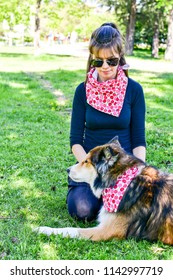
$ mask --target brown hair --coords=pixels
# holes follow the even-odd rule
[[[92,56],[93,54],[98,55],[99,51],[102,49],[110,49],[114,51],[120,55],[120,60],[119,64],[122,66],[126,64],[125,57],[124,59],[123,39],[121,34],[117,27],[114,23],[104,23],[92,33],[89,44],[89,51],[90,53],[88,58],[87,67],[87,73],[89,72],[91,68],[91,64]],[[126,76],[128,76],[128,70],[124,69]]]

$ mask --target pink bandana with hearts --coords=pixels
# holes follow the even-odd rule
[[[110,187],[103,190],[102,194],[103,204],[106,211],[111,212],[116,212],[123,196],[127,188],[131,182],[138,173],[138,168],[136,167],[131,167],[122,174],[123,175],[118,176],[116,183],[113,187]]]
[[[88,77],[86,85],[86,91],[87,103],[96,109],[102,112],[118,117],[120,114],[123,106],[128,80],[121,66],[119,66],[117,71],[117,75],[116,79],[106,80],[108,81],[103,82],[99,82],[97,81],[97,77],[95,77],[95,68],[92,68],[88,74]]]

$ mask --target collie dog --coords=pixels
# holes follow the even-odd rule
[[[74,238],[86,238],[95,241],[106,240],[114,238],[119,239],[131,238],[140,239],[145,239],[151,241],[155,241],[159,240],[166,244],[173,245],[173,174],[167,174],[160,171],[156,168],[146,164],[144,162],[130,154],[126,153],[117,139],[112,142],[92,149],[87,155],[84,161],[73,166],[69,170],[69,175],[74,181],[81,182],[88,182],[94,194],[98,198],[102,196],[105,200],[98,216],[98,225],[90,228],[61,228],[39,227],[35,230],[39,233],[43,233],[48,235],[53,234],[60,234]],[[123,177],[129,170],[134,172],[126,187],[120,184],[124,181]],[[118,202],[115,207],[110,205]],[[119,187],[117,183],[120,179]],[[119,191],[121,188],[123,192]]]

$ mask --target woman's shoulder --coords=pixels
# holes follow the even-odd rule
[[[132,89],[138,91],[143,91],[143,89],[140,83],[129,77],[128,78],[128,85],[129,89]]]
[[[74,98],[75,100],[79,100],[84,101],[86,100],[86,95],[85,82],[81,82],[76,88]]]
[[[85,92],[85,82],[81,82],[76,88],[76,92],[81,92],[81,91]]]
[[[127,98],[128,98],[132,101],[130,102],[134,102],[138,101],[143,102],[144,98],[144,94],[143,89],[140,83],[130,78],[128,78],[127,94]]]
[[[132,103],[137,102],[141,102],[141,104],[143,103],[145,99],[144,96],[144,92],[142,87],[141,84],[134,80],[130,78],[128,78],[127,94],[127,98],[129,98],[130,99]]]

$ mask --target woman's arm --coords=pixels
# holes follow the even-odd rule
[[[84,133],[85,125],[86,102],[86,94],[85,90],[84,83],[81,83],[76,89],[73,101],[72,112],[71,120],[70,139],[70,143],[71,149],[75,157],[79,162],[83,160],[85,158],[86,152],[84,151],[83,144]]]
[[[145,129],[145,113],[146,109],[145,104],[145,100],[143,90],[140,84],[136,83],[136,84],[133,89],[132,94],[133,99],[132,100],[131,119],[131,130],[132,148],[133,155],[145,162],[146,158],[146,148]]]

